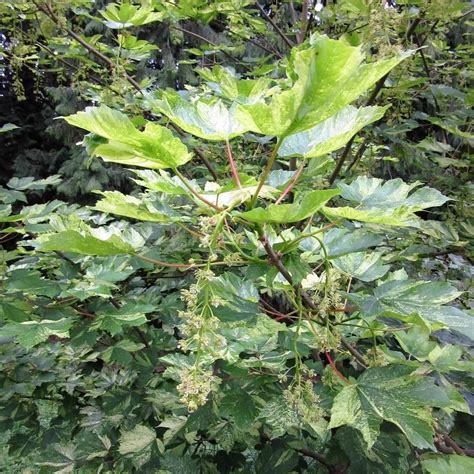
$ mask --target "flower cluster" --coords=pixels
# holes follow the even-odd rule
[[[180,383],[177,388],[181,396],[181,401],[188,407],[189,411],[193,411],[206,402],[209,393],[218,380],[209,370],[209,365],[215,360],[219,358],[226,349],[226,339],[217,332],[219,321],[213,314],[213,308],[222,304],[222,300],[213,292],[211,283],[215,278],[215,274],[209,268],[197,270],[196,275],[196,282],[180,292],[181,296],[187,307],[177,313],[184,323],[179,327],[184,338],[180,341],[179,346],[183,351],[192,351],[196,356],[196,361],[193,367],[189,369],[183,369],[180,374]]]
[[[326,352],[330,350],[334,350],[338,348],[340,344],[341,340],[341,335],[338,331],[329,328],[325,326],[320,326],[317,331],[314,335],[315,340],[318,347],[321,352]]]
[[[218,379],[213,375],[211,370],[205,370],[199,367],[196,367],[191,370],[183,370],[180,374],[180,382],[177,388],[180,395],[180,401],[187,406],[188,410],[192,412],[206,403],[208,395],[214,386],[218,383]]]
[[[293,385],[284,391],[283,396],[289,407],[295,414],[299,420],[300,424],[306,423],[309,424],[317,423],[323,416],[323,412],[319,405],[320,400],[313,389],[313,384],[310,379],[298,384]]]

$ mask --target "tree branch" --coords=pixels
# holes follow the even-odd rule
[[[275,252],[268,239],[263,233],[262,229],[258,228],[260,239],[271,262],[279,271],[283,276],[300,294],[303,302],[305,306],[313,310],[318,310],[317,306],[308,294],[298,285],[293,282],[291,275],[285,267],[278,254]],[[341,343],[344,348],[349,351],[362,367],[366,368],[365,360],[362,354],[354,348],[352,346],[344,337],[341,337]],[[327,322],[324,318],[321,322]]]
[[[260,11],[264,17],[272,26],[277,33],[283,40],[287,45],[288,47],[293,48],[294,44],[283,32],[274,21],[265,11],[263,7],[257,2],[255,5]]]
[[[106,63],[109,68],[113,71],[116,69],[116,64],[106,56],[103,54],[65,25],[62,25],[60,20],[53,10],[50,4],[41,5],[34,2],[37,8],[49,17],[57,26],[65,31],[69,36],[75,40],[96,57]],[[142,89],[140,85],[130,76],[125,72],[123,72],[125,79],[138,91],[142,93]]]

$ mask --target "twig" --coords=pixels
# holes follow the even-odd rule
[[[336,164],[336,166],[329,180],[329,184],[333,184],[337,177],[343,165],[346,160],[352,145],[357,135],[356,133],[349,141],[346,145],[341,155]],[[368,106],[372,105],[381,89],[383,88],[385,81],[390,73],[386,73],[382,78],[378,80],[370,96],[364,106]]]
[[[136,257],[140,259],[149,263],[152,263],[159,266],[170,268],[178,268],[176,269],[182,268],[187,269],[195,267],[204,266],[206,265],[204,264],[186,264],[176,263],[166,262],[152,258],[141,255],[136,255]]]
[[[296,172],[288,186],[285,189],[281,195],[277,200],[277,201],[274,203],[278,205],[292,189],[296,183],[296,182],[299,178],[304,168],[305,164],[305,160],[303,160],[300,166]]]
[[[334,466],[331,465],[328,461],[325,456],[319,453],[313,451],[306,448],[303,448],[296,450],[303,455],[311,458],[317,461],[321,464],[325,466],[330,472],[334,472]]]
[[[111,70],[116,70],[116,64],[106,56],[99,51],[73,31],[66,26],[62,25],[60,20],[53,10],[50,4],[40,5],[33,1],[37,8],[44,13],[59,27],[65,31],[69,36],[75,40],[91,53],[98,58],[107,64]],[[123,74],[126,80],[138,91],[142,93],[143,92],[141,86],[130,76],[125,72]]]
[[[253,207],[257,199],[261,189],[263,186],[271,170],[277,155],[279,148],[281,144],[281,139],[276,144],[269,159],[262,175],[259,182],[256,190],[249,204],[250,208],[254,208]]]
[[[218,175],[216,171],[200,147],[194,147],[195,152],[203,162],[213,177],[216,182],[218,179]],[[181,136],[185,136],[185,132],[175,124],[172,122],[170,122],[170,126]]]
[[[329,352],[325,352],[325,355],[332,369],[338,378],[342,380],[345,384],[350,384],[349,380],[339,371],[334,362]]]
[[[239,189],[243,189],[241,183],[235,163],[230,145],[229,140],[226,140],[226,150],[233,177]]]
[[[461,455],[466,455],[465,451],[458,445],[454,441],[453,439],[449,437],[450,436],[446,434],[442,434],[442,436],[447,446],[453,449],[456,454]]]
[[[283,40],[287,45],[288,47],[293,48],[294,44],[283,32],[274,21],[265,11],[263,7],[257,2],[255,5],[260,11],[265,18],[272,26],[278,34]]]
[[[366,139],[359,147],[352,160],[347,167],[345,171],[346,172],[350,171],[358,162],[361,158],[362,157],[364,152],[367,149],[368,145],[368,143]]]
[[[303,3],[300,19],[301,24],[301,28],[300,32],[297,36],[298,40],[298,44],[302,43],[305,39],[309,24],[308,18],[308,14],[309,0],[304,0]]]
[[[199,147],[195,147],[194,150],[195,152],[203,162],[211,174],[214,180],[217,181],[218,179],[218,175],[216,171],[204,153]]]
[[[191,193],[193,195],[199,200],[204,203],[208,206],[214,208],[215,210],[222,211],[223,209],[216,205],[208,201],[203,197],[192,187],[184,176],[176,169],[173,169],[174,172],[185,186]]]
[[[308,294],[298,285],[294,284],[291,275],[285,267],[278,254],[274,250],[267,238],[263,233],[262,229],[259,229],[260,239],[271,262],[291,285],[300,292],[301,297],[305,306],[313,310],[317,310],[317,306]],[[356,350],[344,337],[341,337],[341,345],[350,352],[363,368],[366,368],[366,364],[363,355]],[[324,318],[322,322],[325,322]]]
[[[186,29],[176,25],[170,25],[170,27],[177,30],[201,40],[209,44],[215,48],[219,49],[219,45],[199,34]],[[225,50],[221,50],[222,53],[237,64],[241,65],[248,69],[248,66],[244,63],[233,56],[226,51]]]

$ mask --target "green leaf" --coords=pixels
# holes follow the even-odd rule
[[[330,258],[338,257],[355,252],[360,252],[371,247],[375,247],[381,244],[384,240],[383,236],[372,233],[364,229],[359,229],[333,228],[325,232],[322,237],[322,241]],[[321,253],[321,246],[319,240],[312,237],[308,237],[300,242],[300,249],[310,254]],[[312,228],[309,232],[317,230],[316,228]]]
[[[21,128],[16,125],[12,123],[7,123],[0,127],[0,134],[3,133],[5,133],[19,128]]]
[[[56,174],[44,179],[37,179],[33,177],[29,177],[19,178],[15,177],[10,179],[7,184],[8,187],[17,190],[21,191],[30,190],[41,190],[45,188],[50,185],[54,185],[58,184],[62,181],[61,176]]]
[[[298,456],[296,451],[288,446],[286,444],[283,440],[276,439],[266,444],[260,452],[255,465],[255,472],[262,474],[287,474],[294,471],[298,464]]]
[[[163,12],[154,12],[151,8],[142,6],[142,7],[133,5],[128,3],[116,4],[112,3],[107,6],[105,10],[100,11],[100,14],[106,19],[105,23],[109,28],[116,29],[121,29],[126,27],[139,26],[158,21],[162,21],[165,16]]]
[[[305,45],[293,51],[287,74],[291,80],[297,77],[289,89],[273,95],[271,102],[245,105],[238,105],[238,117],[241,122],[248,125],[252,131],[266,135],[282,137],[306,130],[327,119],[355,100],[400,62],[407,57],[407,53],[401,54],[393,58],[370,63],[363,63],[364,56],[360,47],[353,47],[341,40],[334,40],[322,35],[314,35],[310,41],[310,46]]]
[[[399,331],[395,333],[395,336],[403,350],[404,350],[412,356],[421,361],[426,361],[431,351],[437,346],[435,341],[430,340],[430,333],[429,328],[417,325],[406,331]]]
[[[249,430],[256,420],[258,413],[258,411],[252,398],[248,393],[243,390],[238,389],[234,389],[229,393],[227,393],[219,403],[219,411],[222,417],[232,417],[236,426],[242,430]]]
[[[421,458],[421,462],[424,469],[425,469],[431,474],[448,474],[452,473],[461,474],[471,474],[474,470],[474,459],[469,457],[455,454],[447,455],[424,454]]]
[[[233,102],[244,104],[256,103],[262,100],[268,95],[272,93],[272,89],[270,87],[271,79],[263,77],[256,79],[241,79],[240,75],[236,73],[233,69],[217,65],[210,69],[197,69],[196,71],[203,79],[207,81],[206,85],[216,94]]]
[[[126,58],[132,59],[136,61],[140,61],[146,59],[150,56],[150,52],[155,50],[159,50],[159,47],[144,40],[138,40],[135,36],[127,35],[123,35],[119,34],[117,37],[119,45],[117,49],[121,57]]]
[[[353,277],[365,282],[369,282],[381,278],[389,271],[390,267],[389,265],[384,265],[381,258],[383,254],[379,252],[356,252],[335,258],[332,262],[337,268]]]
[[[160,212],[152,207],[151,203],[147,203],[144,198],[140,199],[135,197],[123,194],[117,191],[98,192],[105,197],[96,203],[95,209],[104,212],[127,217],[141,221],[145,221],[165,223],[171,223],[177,221],[181,221],[182,217],[168,208],[166,212]]]
[[[414,188],[420,185],[420,183],[407,184],[398,178],[384,182],[380,179],[364,176],[360,176],[349,185],[344,183],[338,184],[342,197],[356,204],[357,208],[347,207],[334,208],[324,207],[324,212],[330,216],[343,218],[378,224],[404,226],[419,226],[418,218],[414,213],[428,208],[442,205],[449,200],[436,189],[425,187],[419,189],[409,195]]]
[[[159,111],[165,115],[177,125],[188,133],[207,140],[216,141],[225,141],[243,134],[248,130],[247,126],[239,122],[236,116],[236,106],[232,106],[228,109],[221,100],[213,100],[209,101],[203,99],[193,102],[184,99],[178,92],[172,91],[165,91],[160,93],[160,99],[150,99],[149,103],[153,110]]]
[[[120,308],[115,308],[105,311],[99,312],[96,318],[91,324],[91,329],[99,329],[107,331],[113,336],[122,333],[124,327],[134,327],[144,325],[147,321],[146,314],[154,311],[154,306],[149,304],[144,304],[128,303]]]
[[[342,147],[357,133],[367,125],[380,119],[384,114],[388,107],[364,107],[359,109],[349,106],[341,110],[336,114],[323,122],[318,123],[315,127],[286,137],[283,141],[278,151],[278,155],[282,157],[299,156],[305,158],[310,158],[319,157],[327,154]]]
[[[397,365],[392,365],[383,367],[367,369],[358,379],[356,383],[345,386],[335,398],[331,412],[331,420],[328,429],[346,425],[350,426],[360,431],[370,449],[377,440],[382,421],[387,421],[397,425],[414,446],[423,449],[434,449],[433,440],[434,431],[433,427],[434,421],[427,407],[441,407],[449,405],[449,400],[444,391],[437,387],[432,379],[412,374],[413,368]]]
[[[426,321],[440,324],[456,330],[474,340],[474,327],[472,317],[457,308],[443,305],[457,298],[462,292],[445,282],[440,282],[405,280],[393,280],[382,284],[374,289],[373,296],[361,296],[352,294],[348,297],[353,299],[367,316],[379,315],[388,312],[394,316],[399,315],[402,319],[416,313]]]
[[[251,222],[264,223],[280,223],[282,224],[296,222],[300,221],[312,215],[333,197],[339,194],[339,190],[329,189],[330,190],[313,191],[305,195],[300,202],[291,204],[278,204],[280,205],[271,204],[266,208],[256,208],[246,212],[237,213],[237,215]]]
[[[38,250],[45,252],[50,251],[57,251],[77,253],[85,255],[93,255],[104,256],[120,254],[134,254],[135,250],[131,245],[123,240],[117,235],[104,235],[99,237],[99,233],[96,232],[97,237],[89,233],[84,235],[75,230],[66,230],[55,234],[49,234],[42,236],[38,239],[39,243]]]
[[[11,272],[5,284],[6,292],[19,292],[36,296],[45,296],[52,298],[58,295],[61,290],[61,288],[57,282],[45,279],[41,275],[38,271],[25,269],[16,269]]]
[[[387,432],[382,430],[376,442],[371,449],[367,449],[366,444],[360,432],[348,427],[341,427],[336,432],[335,436],[340,447],[350,460],[350,465],[348,473],[353,474],[363,473],[372,474],[398,474],[411,472],[414,455],[411,447],[404,437],[402,433],[396,433],[391,429]]]
[[[109,347],[101,353],[101,358],[106,362],[114,361],[125,366],[131,363],[133,360],[131,353],[139,351],[145,347],[143,344],[138,344],[126,339],[120,341],[112,346]]]
[[[162,170],[158,173],[152,170],[131,170],[141,179],[132,179],[138,184],[151,190],[160,192],[165,194],[182,195],[190,194],[184,185],[176,176],[170,177],[168,173]]]
[[[108,140],[108,143],[95,145],[92,152],[106,161],[115,162],[121,164],[157,169],[166,168],[175,168],[189,161],[191,157],[186,147],[178,138],[174,137],[170,130],[157,124],[150,122],[146,124],[144,131],[139,131],[125,114],[102,105],[98,107],[88,107],[83,111],[63,118],[70,124],[88,131]]]
[[[69,338],[69,330],[74,322],[68,318],[64,318],[56,321],[49,320],[31,321],[16,323],[9,323],[0,329],[0,335],[7,337],[16,337],[19,344],[26,348],[31,348],[40,343],[45,341],[51,336],[56,336],[60,338]]]
[[[459,360],[463,354],[463,350],[460,346],[450,345],[449,344],[442,347],[438,346],[434,347],[432,351],[429,353],[428,358],[431,364],[440,372],[460,371],[473,372],[474,370],[474,362]]]
[[[143,425],[136,425],[131,431],[123,432],[119,440],[119,450],[120,454],[125,455],[140,452],[150,447],[151,443],[155,442],[156,436],[155,431],[148,427]]]
[[[209,202],[221,207],[230,207],[250,200],[254,195],[258,187],[256,186],[245,186],[227,191],[220,192],[220,189],[214,194],[201,193],[201,196]],[[274,188],[264,185],[259,192],[259,196],[263,198],[269,199],[273,198],[278,191]]]
[[[165,472],[181,474],[199,474],[201,471],[198,464],[197,460],[191,457],[191,455],[174,454],[173,452],[167,451],[160,459],[160,466],[167,470]]]

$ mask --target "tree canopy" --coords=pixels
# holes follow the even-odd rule
[[[71,0],[6,0],[0,3],[0,147],[3,172],[0,177],[0,440],[0,471],[10,473],[129,473],[426,473],[473,472],[474,449],[472,381],[474,325],[469,293],[472,271],[473,233],[471,162],[472,133],[471,4],[463,1],[421,0],[256,1],[252,0]]]

